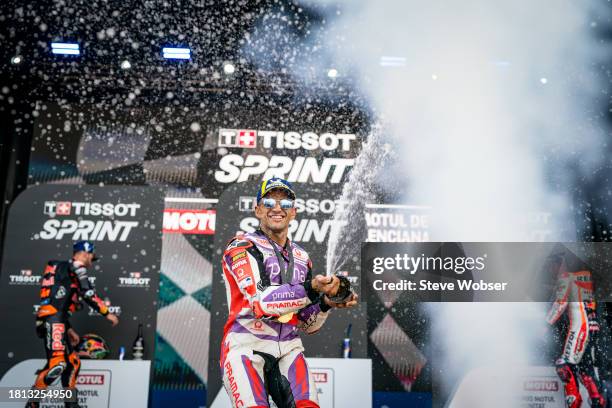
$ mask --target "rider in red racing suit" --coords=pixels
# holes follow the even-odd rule
[[[568,313],[569,321],[568,333],[565,341],[562,355],[556,362],[557,373],[564,384],[567,408],[577,408],[581,406],[582,400],[579,389],[578,376],[588,392],[592,407],[600,408],[606,405],[605,398],[600,392],[599,379],[594,367],[595,337],[600,328],[597,321],[592,276],[591,272],[587,270],[581,270],[574,272],[568,272],[564,258],[561,262],[555,298],[547,316],[548,324],[555,324],[564,313]]]
[[[283,180],[274,178],[263,182],[258,197],[258,204],[255,210],[262,229],[232,239],[224,252],[222,262],[229,312],[221,347],[220,363],[224,386],[234,407],[269,407],[268,396],[272,398],[279,408],[319,408],[315,386],[303,354],[304,349],[298,333],[298,328],[309,334],[317,332],[325,321],[331,307],[351,307],[357,303],[356,296],[342,305],[333,304],[326,296],[334,296],[338,289],[338,277],[312,276],[312,263],[306,251],[287,239],[288,223],[296,216],[293,201],[295,197],[290,184]]]
[[[97,312],[107,318],[115,326],[118,322],[118,318],[109,311],[103,300],[97,295],[94,287],[88,278],[87,269],[95,259],[94,246],[90,241],[78,241],[73,248],[74,252],[72,260],[66,261],[49,261],[43,274],[40,293],[40,305],[37,313],[36,330],[39,337],[43,338],[47,357],[47,363],[44,368],[38,371],[34,389],[45,389],[60,377],[63,387],[74,388],[76,384],[76,379],[80,369],[80,359],[72,347],[77,343],[79,338],[75,331],[70,326],[69,317],[81,307],[81,298]],[[39,402],[29,401],[27,407],[39,407]],[[78,407],[77,403],[66,401],[66,407]]]

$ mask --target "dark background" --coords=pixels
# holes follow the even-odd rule
[[[325,18],[321,11],[285,0],[271,0],[236,2],[175,2],[149,1],[138,5],[116,1],[78,1],[66,3],[47,0],[38,2],[5,1],[0,4],[0,186],[0,248],[5,247],[8,207],[27,186],[50,182],[75,182],[68,179],[77,175],[75,136],[91,125],[142,123],[151,129],[152,142],[143,156],[125,165],[83,176],[83,182],[90,184],[160,185],[202,192],[203,196],[220,196],[224,189],[211,181],[208,170],[217,158],[216,151],[202,148],[219,125],[240,127],[247,115],[250,124],[284,129],[311,120],[319,124],[331,114],[335,119],[330,126],[339,130],[347,128],[366,134],[375,114],[365,101],[361,92],[348,77],[332,82],[320,73],[298,81],[286,73],[294,67],[321,56],[321,52],[308,47],[307,43],[324,29]],[[610,241],[612,232],[610,189],[612,185],[612,163],[608,163],[587,178],[576,175],[572,188],[578,237],[586,241]],[[274,39],[276,50],[266,56],[268,62],[257,66],[241,52],[247,34],[261,36],[261,18],[273,10],[277,16],[266,22],[271,33],[280,32],[287,34]],[[203,153],[192,170],[174,177],[145,175],[143,163],[197,152]],[[612,128],[611,74],[612,50],[602,63],[594,63],[602,79],[599,109],[593,116],[604,119],[610,135]],[[50,56],[49,41],[60,40],[79,40],[84,54],[78,59]],[[158,49],[167,44],[179,45],[187,42],[194,52],[190,62],[169,62],[162,59]],[[608,7],[607,12],[592,18],[598,23],[592,40],[608,44],[612,41],[612,10]],[[222,63],[227,60],[235,62],[238,72],[230,79],[222,74]],[[198,133],[188,130],[191,123],[202,114],[208,118]],[[118,67],[122,58],[131,60],[132,70],[124,71]],[[398,384],[384,384],[377,389],[399,390]],[[23,57],[22,64],[12,65],[10,61],[15,54]],[[68,131],[64,126],[65,120],[72,122]],[[341,7],[323,6],[333,12]],[[212,253],[210,242],[203,252]],[[155,124],[162,124],[162,131],[155,130]],[[261,115],[273,111],[273,116]]]

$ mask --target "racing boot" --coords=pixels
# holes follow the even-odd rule
[[[582,382],[587,390],[591,404],[591,408],[605,408],[606,404],[605,397],[600,393],[599,388],[597,383],[593,377],[584,373],[581,373],[581,378]]]
[[[582,400],[579,389],[579,385],[575,374],[576,370],[576,365],[567,363],[563,360],[558,360],[556,363],[556,370],[560,379],[564,384],[564,389],[567,408],[580,408],[582,404]]]

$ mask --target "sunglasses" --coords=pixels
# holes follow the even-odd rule
[[[270,209],[275,208],[277,201],[279,204],[281,209],[286,209],[284,210],[290,209],[294,207],[294,201],[289,199],[284,199],[278,200],[271,198],[263,198],[262,201],[264,207]]]

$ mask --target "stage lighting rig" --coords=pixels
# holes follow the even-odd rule
[[[189,60],[191,57],[191,49],[187,48],[164,47],[162,50],[163,58],[168,59],[176,59]]]
[[[58,55],[73,55],[77,56],[80,55],[80,48],[78,43],[68,43],[52,42],[51,47],[52,53]]]

